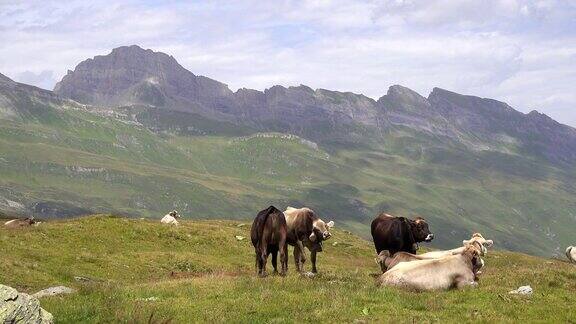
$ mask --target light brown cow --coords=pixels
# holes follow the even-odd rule
[[[391,256],[387,250],[382,251],[375,260],[383,272],[384,272],[401,262],[407,262],[419,260],[436,259],[451,255],[461,254],[467,246],[471,245],[477,248],[480,252],[481,256],[485,256],[487,252],[486,247],[489,247],[493,245],[493,240],[485,240],[482,235],[478,233],[474,233],[470,240],[463,240],[463,246],[455,249],[439,251],[434,251],[417,255],[405,252],[399,252]],[[482,272],[478,272],[479,275]]]
[[[437,258],[449,255],[461,254],[464,250],[467,245],[473,245],[477,247],[480,251],[482,256],[485,256],[487,252],[487,248],[493,246],[493,241],[484,239],[484,237],[479,233],[474,233],[470,240],[463,240],[463,246],[455,249],[438,251],[433,251],[421,254],[422,258]]]
[[[461,289],[467,287],[474,287],[478,285],[475,280],[477,271],[482,267],[483,263],[478,249],[469,244],[461,254],[445,256],[439,259],[420,260],[409,262],[401,262],[380,276],[378,280],[379,285],[384,286],[392,286],[415,291],[446,290],[454,288]]]
[[[25,219],[15,219],[8,221],[4,223],[4,226],[11,228],[15,228],[31,226],[39,224],[39,222],[36,222],[33,216]]]
[[[330,229],[335,225],[333,221],[326,223],[321,219],[317,217],[313,210],[305,207],[297,209],[292,207],[288,207],[284,213],[288,229],[287,243],[294,246],[294,258],[297,271],[302,272],[304,263],[306,259],[304,248],[305,245],[311,252],[312,273],[317,273],[316,261],[317,253],[322,251],[322,242],[331,237]]]

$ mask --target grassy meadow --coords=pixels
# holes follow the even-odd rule
[[[101,322],[117,322],[138,323],[151,321],[158,323],[170,320],[174,323],[205,322],[244,322],[248,323],[291,322],[472,322],[575,322],[576,266],[563,261],[534,257],[512,252],[491,251],[485,259],[486,266],[478,288],[462,291],[411,293],[389,288],[375,287],[373,275],[378,272],[371,243],[346,231],[336,230],[319,257],[319,275],[313,278],[301,277],[294,272],[294,260],[290,259],[288,276],[255,277],[254,253],[249,237],[250,222],[233,220],[184,220],[178,228],[162,225],[156,220],[117,218],[105,214],[77,219],[51,221],[32,228],[10,229],[0,227],[0,282],[31,294],[49,286],[64,285],[78,289],[75,294],[42,298],[41,304],[60,323]],[[528,297],[512,296],[507,292],[521,285],[532,285],[535,294]],[[76,276],[87,277],[91,281],[76,281]],[[238,241],[238,235],[246,238]]]

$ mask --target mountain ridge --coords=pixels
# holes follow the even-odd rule
[[[169,110],[196,113],[209,118],[247,126],[264,131],[274,131],[292,133],[321,143],[340,142],[358,144],[368,138],[372,139],[394,127],[408,127],[458,142],[472,149],[510,150],[511,142],[515,143],[520,152],[557,163],[573,164],[576,160],[576,132],[573,128],[556,122],[558,127],[552,127],[549,120],[540,115],[525,114],[498,100],[467,95],[463,95],[436,87],[425,97],[410,89],[399,85],[390,86],[386,94],[376,100],[360,94],[322,89],[313,89],[305,85],[287,87],[275,85],[262,91],[251,89],[241,88],[234,92],[224,83],[202,76],[198,76],[182,67],[173,56],[132,45],[117,48],[107,55],[101,55],[81,62],[56,85],[55,93],[82,103],[106,106],[111,108],[143,104]],[[557,147],[550,147],[558,142]]]

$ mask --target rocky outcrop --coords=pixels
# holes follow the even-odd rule
[[[0,323],[35,323],[40,324],[53,323],[53,316],[49,313],[40,307],[40,304],[38,299],[27,294],[18,292],[13,288],[4,285],[0,285]]]
[[[53,287],[50,287],[37,292],[32,295],[32,296],[36,298],[40,298],[59,295],[66,294],[71,294],[75,292],[75,290],[71,288],[64,286],[57,286]]]
[[[517,111],[505,103],[496,100],[462,95],[435,87],[428,99],[433,109],[443,116],[447,121],[457,129],[460,134],[466,134],[469,138],[473,137],[484,143],[494,146],[507,144],[511,140],[517,143],[518,149],[520,154],[544,158],[549,161],[557,163],[568,163],[573,164],[576,160],[576,129],[559,123],[544,114],[533,111],[527,114]]]
[[[116,48],[109,54],[88,59],[80,63],[73,71],[69,71],[60,82],[56,84],[54,92],[60,95],[85,104],[113,107],[140,104],[201,113],[213,115],[227,105],[233,95],[226,85],[202,76],[197,76],[182,67],[173,57],[163,53],[143,49],[134,45]],[[203,109],[209,106],[213,109]]]

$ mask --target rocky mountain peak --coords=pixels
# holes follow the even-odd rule
[[[218,113],[218,110],[226,110],[229,103],[218,98],[229,97],[233,95],[226,85],[208,78],[195,75],[180,65],[173,57],[161,52],[155,52],[149,49],[144,49],[136,45],[115,48],[109,54],[95,57],[81,62],[74,70],[69,72],[56,86],[54,91],[60,95],[87,104],[111,107],[137,105],[146,105],[160,107],[173,110],[184,110],[209,114]],[[217,105],[217,109],[205,112],[199,102],[209,102]]]
[[[0,73],[0,82],[5,83],[10,83],[15,82],[6,76]]]
[[[399,85],[394,85],[388,88],[387,94],[379,99],[379,102],[389,109],[401,108],[405,110],[416,111],[428,108],[430,105],[427,99],[416,92],[406,87]]]

